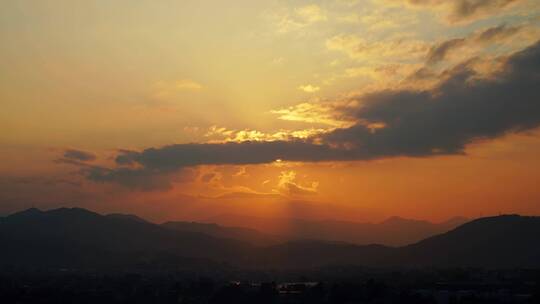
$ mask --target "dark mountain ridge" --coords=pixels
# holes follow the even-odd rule
[[[424,240],[411,245],[400,247],[390,247],[379,245],[369,245],[359,246],[348,244],[311,241],[292,242],[267,248],[265,256],[260,260],[265,262],[267,266],[277,267],[282,264],[292,268],[317,267],[323,265],[355,265],[379,267],[427,267],[431,266],[450,267],[525,268],[540,268],[540,217],[528,217],[516,215],[502,215],[494,217],[482,218],[470,222],[450,231]]]
[[[453,229],[469,220],[462,217],[455,217],[447,221],[439,223],[432,223],[427,221],[407,219],[395,216],[378,223],[366,223],[331,220],[316,220],[252,217],[232,215],[221,215],[208,220],[225,226],[242,224],[242,226],[269,234],[282,236],[282,238],[295,239],[316,239],[330,241],[338,241],[362,245],[366,245],[375,243],[391,246],[402,246],[414,243],[424,239]]]
[[[19,264],[23,265],[76,267],[85,265],[100,266],[143,263],[154,259],[158,256],[166,256],[179,259],[188,258],[211,259],[217,261],[229,260],[239,254],[239,250],[246,250],[250,245],[234,240],[215,238],[201,233],[172,231],[150,223],[138,221],[130,217],[104,216],[81,208],[62,208],[57,210],[43,211],[32,209],[10,215],[0,220],[0,242],[5,245],[0,253],[0,264],[8,265]]]
[[[443,234],[431,237],[415,244],[410,245],[403,248],[404,253],[415,265],[438,264],[444,264],[450,266],[469,266],[502,267],[540,267],[540,217],[523,216],[512,214],[481,218],[465,224],[453,230]]]
[[[262,233],[254,229],[239,227],[227,227],[209,223],[187,222],[182,222],[178,221],[176,222],[167,222],[160,225],[163,227],[177,231],[186,231],[202,233],[215,237],[238,240],[261,246],[278,244],[285,241],[285,238],[270,235]]]
[[[376,267],[423,267],[428,266],[471,267],[540,267],[540,217],[527,217],[515,215],[508,215],[477,219],[445,233],[437,235],[411,245],[399,247],[389,247],[381,245],[355,245],[346,243],[311,240],[291,241],[269,246],[259,246],[225,237],[216,237],[219,226],[198,226],[200,231],[193,231],[193,225],[189,225],[189,231],[168,227],[173,224],[158,225],[138,220],[130,216],[105,216],[82,209],[63,208],[49,211],[30,209],[0,219],[0,239],[3,249],[0,253],[0,267],[53,268],[91,268],[132,267],[143,264],[151,268],[160,267],[218,267],[222,265],[252,269],[279,269],[310,268],[336,265],[352,265]],[[255,232],[249,231],[249,237],[258,237]]]

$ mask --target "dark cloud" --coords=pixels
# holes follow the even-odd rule
[[[414,82],[428,79],[432,79],[437,76],[437,74],[429,68],[425,66],[423,66],[406,77],[406,82]]]
[[[308,140],[292,140],[294,141],[252,142],[245,142],[239,143],[235,142],[208,144],[179,144],[156,148],[147,149],[140,152],[130,152],[119,155],[116,159],[117,163],[123,165],[137,164],[155,171],[164,172],[174,171],[179,168],[199,165],[242,164],[270,163],[278,159],[285,159],[291,161],[317,161],[333,158],[337,156],[344,157],[349,152],[339,149],[335,149],[328,146],[314,144]]]
[[[156,190],[161,191],[171,190],[174,182],[182,182],[193,181],[196,177],[195,171],[186,169],[173,171],[169,170],[166,172],[157,170],[153,170],[149,168],[140,168],[136,169],[130,168],[122,168],[122,167],[113,169],[95,166],[91,167],[86,167],[81,169],[81,172],[90,180],[98,182],[111,182],[119,184],[129,188],[133,188],[143,191],[152,191]]]
[[[512,56],[507,60],[504,72],[494,79],[474,79],[477,75],[465,65],[454,70],[452,75],[433,91],[390,91],[380,92],[364,98],[364,105],[358,110],[357,117],[362,120],[385,123],[386,127],[373,132],[365,126],[357,125],[349,129],[339,130],[329,135],[326,140],[340,143],[347,142],[358,147],[360,157],[368,158],[404,155],[409,156],[427,156],[437,154],[449,154],[462,153],[467,144],[477,139],[487,139],[496,137],[510,131],[520,131],[537,127],[540,123],[540,42]]]
[[[18,185],[41,185],[45,186],[62,185],[60,184],[75,186],[80,186],[81,184],[80,182],[76,181],[66,178],[53,177],[31,176],[27,176],[25,177],[4,177],[0,178],[0,185],[4,186],[5,185],[11,185],[9,186]]]
[[[540,42],[509,57],[505,63],[504,72],[495,78],[477,79],[475,72],[466,65],[454,69],[451,76],[437,88],[431,91],[382,91],[363,98],[363,105],[356,114],[358,118],[366,121],[383,123],[387,126],[374,132],[364,125],[357,125],[347,129],[338,130],[328,135],[325,141],[343,144],[345,142],[357,147],[359,158],[387,157],[392,156],[422,156],[463,153],[465,146],[475,140],[493,138],[511,131],[520,131],[537,127],[540,123],[540,46]]]
[[[148,149],[141,152],[125,151],[116,157],[116,161],[119,167],[114,169],[94,166],[86,166],[83,170],[84,174],[91,180],[99,182],[115,182],[131,188],[136,188],[144,191],[155,190],[168,190],[172,188],[171,178],[180,172],[184,172],[186,168],[199,165],[244,164],[252,164],[269,163],[279,159],[285,159],[291,161],[318,161],[342,159],[355,159],[353,151],[345,150],[338,147],[332,147],[328,145],[320,145],[307,141],[278,141],[274,142],[254,142],[203,144],[180,144],[163,147],[158,149],[154,148]],[[283,190],[290,195],[304,195],[317,193],[313,189],[302,187],[291,182],[283,184]],[[200,177],[201,181],[207,183],[216,178],[217,173],[208,173]],[[256,194],[260,198],[271,198],[266,194],[262,195]],[[252,192],[246,195],[254,195]],[[226,198],[231,198],[229,194]]]
[[[512,3],[518,2],[520,0],[454,0],[454,7],[453,16],[457,19],[467,19],[475,16],[481,13],[487,13],[492,12],[496,13],[507,6]]]
[[[168,190],[172,185],[169,178],[178,173],[179,169],[200,165],[241,164],[252,164],[269,163],[279,159],[285,159],[291,161],[316,161],[346,158],[350,151],[334,148],[327,145],[318,145],[308,141],[276,141],[274,142],[257,142],[202,144],[179,144],[156,148],[147,149],[140,152],[130,151],[125,151],[115,159],[119,167],[114,169],[93,166],[84,168],[83,173],[91,180],[99,182],[115,182],[125,186],[147,190]]]
[[[496,41],[510,37],[519,32],[523,28],[519,26],[507,26],[506,23],[498,26],[489,28],[478,34],[474,39],[478,42],[484,43]]]
[[[465,45],[467,41],[465,38],[455,38],[457,39],[452,39],[445,41],[430,48],[427,55],[426,61],[428,64],[432,64],[436,63],[445,59],[447,55],[450,51],[461,47]]]
[[[65,151],[63,156],[65,159],[79,161],[91,161],[96,159],[96,156],[92,153],[80,150],[70,149],[69,149]]]
[[[494,77],[480,78],[467,63],[458,66],[451,71],[437,88],[427,91],[401,90],[385,90],[361,97],[359,107],[351,112],[361,123],[349,128],[336,130],[317,138],[289,141],[200,144],[180,144],[137,151],[125,151],[116,158],[118,168],[87,167],[86,174],[90,180],[105,182],[116,182],[124,185],[149,190],[170,188],[170,178],[182,168],[210,164],[246,164],[269,163],[277,159],[305,162],[363,160],[400,156],[424,157],[445,154],[463,154],[466,145],[476,140],[495,138],[509,132],[517,132],[538,127],[540,122],[540,42],[507,58],[502,72]],[[382,124],[385,128],[373,129],[365,122]]]
[[[494,27],[488,28],[476,34],[463,38],[456,38],[447,40],[435,45],[429,49],[426,59],[426,64],[431,65],[443,61],[450,53],[459,49],[465,46],[484,45],[492,43],[497,43],[516,34],[521,30],[521,26],[508,26],[505,24]]]

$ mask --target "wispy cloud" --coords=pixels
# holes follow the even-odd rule
[[[314,93],[319,91],[320,89],[320,87],[319,86],[315,86],[310,84],[306,85],[302,85],[298,87],[298,89],[307,93]]]
[[[70,160],[81,161],[92,161],[96,159],[96,155],[93,153],[86,151],[74,149],[67,149],[64,153],[63,157],[66,159]]]
[[[466,37],[449,39],[439,43],[430,48],[426,60],[428,64],[433,64],[442,61],[448,57],[450,53],[454,52],[466,47],[473,48],[484,47],[491,44],[495,44],[503,42],[507,39],[519,33],[522,27],[518,26],[508,26],[502,23],[502,25],[485,29]]]
[[[313,182],[308,186],[299,184],[297,180],[297,175],[295,171],[289,170],[291,171],[282,171],[278,179],[278,186],[277,191],[285,195],[290,196],[298,196],[313,195],[317,193],[317,189],[319,184],[318,182]]]
[[[394,38],[383,40],[373,40],[371,41],[353,34],[341,34],[332,37],[326,40],[326,46],[328,50],[343,52],[351,58],[359,61],[372,63],[377,62],[400,61],[409,61],[420,58],[424,55],[428,47],[427,43],[419,40],[411,39]]]
[[[283,34],[301,30],[313,24],[326,21],[327,17],[326,11],[316,4],[310,4],[293,9],[285,8],[281,10],[267,14],[267,15],[275,27],[277,32]]]
[[[319,6],[315,4],[310,4],[296,9],[296,14],[303,20],[307,23],[309,24],[322,21],[326,21],[327,17],[325,11]]]

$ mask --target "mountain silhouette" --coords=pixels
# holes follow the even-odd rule
[[[360,223],[356,222],[328,220],[320,221],[300,219],[272,218],[267,218],[231,215],[224,215],[213,217],[207,221],[214,222],[227,226],[232,225],[240,225],[266,233],[290,239],[315,239],[331,241],[338,241],[362,245],[375,244],[381,244],[389,246],[401,246],[411,244],[435,235],[446,232],[468,221],[468,219],[461,217],[456,217],[441,223],[432,223],[427,221],[407,219],[395,216],[379,223]]]
[[[142,218],[135,215],[129,214],[114,213],[110,214],[105,215],[110,218],[120,219],[121,220],[125,220],[134,221],[142,223],[149,223],[149,222]]]
[[[113,269],[131,269],[135,267],[187,269],[230,267],[253,269],[283,269],[319,267],[337,265],[352,265],[376,267],[422,267],[429,266],[472,267],[540,267],[540,217],[527,217],[515,215],[507,215],[477,219],[446,232],[407,246],[391,247],[380,245],[356,245],[337,241],[305,240],[288,241],[277,244],[263,244],[267,235],[250,230],[192,223],[168,223],[161,225],[146,222],[132,216],[105,216],[84,209],[74,208],[62,208],[48,211],[30,209],[0,219],[0,242],[3,248],[0,252],[0,268],[19,267],[34,269],[50,268]],[[402,219],[395,218],[388,220],[394,224],[399,223]],[[256,247],[258,236],[263,239]]]
[[[184,231],[202,233],[219,238],[232,239],[247,242],[256,245],[273,245],[283,241],[283,238],[262,233],[254,229],[239,227],[227,227],[209,223],[187,222],[175,221],[177,222],[170,221],[160,225],[163,227],[177,231]]]
[[[63,208],[49,211],[41,211],[37,209],[31,209],[5,217],[0,220],[0,243],[4,245],[0,253],[0,266],[18,265],[42,267],[105,267],[123,265],[133,265],[148,262],[152,263],[164,259],[179,261],[186,258],[209,259],[219,262],[232,259],[250,246],[235,240],[215,238],[201,233],[182,231],[172,231],[151,223],[144,222],[129,216],[104,216],[81,208]]]
[[[304,268],[334,265],[349,265],[391,267],[425,267],[429,266],[450,267],[470,267],[511,268],[516,267],[531,268],[540,267],[540,217],[527,217],[516,215],[503,215],[474,220],[450,231],[407,246],[397,247],[391,247],[376,245],[357,246],[349,244],[311,241],[292,242],[267,248],[260,260],[269,266],[276,267],[280,265],[287,267]]]
[[[540,217],[531,217],[515,215],[502,215],[500,216],[482,218],[472,221],[446,233],[429,238],[415,244],[404,247],[401,254],[413,265],[475,266],[496,267],[540,267]]]

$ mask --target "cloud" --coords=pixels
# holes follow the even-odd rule
[[[293,10],[285,9],[268,15],[269,18],[275,26],[278,33],[283,34],[301,30],[313,24],[319,23],[327,20],[326,11],[316,4],[312,4],[299,7]]]
[[[130,168],[122,167],[111,169],[97,166],[91,167],[82,167],[81,172],[89,180],[101,183],[115,183],[126,187],[143,191],[164,191],[172,189],[174,183],[181,183],[195,180],[197,175],[195,171],[185,168],[181,170],[154,170],[150,168]]]
[[[477,78],[478,74],[466,64],[456,67],[440,85],[431,91],[414,91],[410,90],[384,91],[364,96],[362,105],[355,114],[361,121],[382,123],[386,126],[372,133],[364,124],[358,124],[350,128],[337,130],[327,136],[325,142],[353,145],[358,152],[358,158],[374,158],[397,156],[428,156],[442,154],[457,154],[464,153],[465,146],[475,140],[490,139],[512,131],[523,131],[537,127],[540,123],[540,92],[537,88],[540,84],[540,42],[507,58],[501,73],[488,78]]]
[[[466,44],[467,40],[463,38],[456,38],[454,39],[447,40],[437,45],[432,47],[429,51],[427,55],[427,60],[426,60],[428,64],[434,64],[443,60],[451,50],[453,50],[463,46]]]
[[[292,196],[299,196],[312,195],[317,193],[318,182],[314,182],[309,186],[303,186],[296,182],[296,172],[291,170],[292,171],[282,171],[280,174],[278,184],[278,188],[277,190],[285,195]]]
[[[397,83],[402,79],[407,76],[412,72],[418,69],[419,64],[395,64],[389,63],[391,64],[384,64],[376,66],[368,66],[364,65],[357,67],[353,67],[345,69],[345,76],[353,78],[354,77],[368,77],[376,81],[375,83],[371,84],[371,86],[376,87],[387,87]]]
[[[303,20],[307,23],[309,24],[313,23],[327,20],[327,17],[325,12],[320,6],[313,4],[309,5],[307,5],[296,9],[296,14]]]
[[[57,177],[45,176],[47,177],[39,176],[27,176],[23,177],[0,177],[0,188],[4,188],[5,185],[11,186],[16,185],[31,185],[29,186],[36,185],[49,186],[62,185],[79,186],[82,184],[78,181],[75,181],[65,177]]]
[[[457,51],[462,48],[467,46],[470,47],[479,47],[494,43],[500,43],[516,34],[521,30],[521,26],[507,26],[506,23],[498,26],[489,28],[464,38],[456,38],[447,40],[435,45],[429,49],[426,59],[426,64],[435,64],[446,59],[451,52]]]
[[[118,165],[138,165],[155,172],[171,172],[179,168],[203,165],[242,164],[249,164],[270,163],[278,159],[284,159],[292,161],[315,161],[328,158],[339,152],[326,145],[318,145],[308,140],[293,140],[289,141],[258,142],[252,141],[242,142],[210,143],[196,144],[198,143],[172,145],[159,148],[150,148],[140,152],[132,151],[121,154],[115,158]]]
[[[348,100],[344,102],[310,103],[306,102],[286,108],[272,110],[271,113],[280,115],[277,117],[282,120],[321,124],[333,127],[345,127],[355,123],[354,122],[353,118],[346,115],[344,109],[356,106],[355,102],[350,103]]]
[[[475,37],[476,42],[484,43],[489,42],[498,41],[512,36],[521,30],[521,26],[507,26],[506,23],[498,26],[489,28],[481,32],[477,35]]]
[[[470,22],[490,16],[499,14],[504,11],[512,5],[525,1],[521,0],[442,0],[405,0],[406,3],[412,6],[427,8],[431,8],[443,11],[446,13],[446,21],[450,23],[465,23]],[[391,2],[395,3],[399,2],[403,3],[403,0],[386,0],[386,2]]]
[[[302,85],[298,87],[298,89],[308,93],[314,93],[319,91],[320,89],[320,87],[311,85],[312,84],[307,84],[309,85]]]
[[[272,133],[266,133],[261,131],[248,129],[240,130],[233,130],[225,128],[226,127],[211,126],[204,136],[208,138],[210,143],[238,142],[255,141],[284,141],[294,139],[303,139],[327,132],[328,132],[328,129],[318,128],[314,128],[295,130],[287,130],[283,129]]]
[[[237,177],[235,178],[242,177],[249,177],[249,174],[247,172],[246,167],[240,167],[240,168],[237,172],[232,175],[232,177]]]
[[[421,58],[425,53],[428,48],[427,43],[418,40],[399,38],[391,38],[383,40],[370,40],[351,34],[339,34],[326,40],[326,47],[328,50],[339,51],[346,54],[352,59],[359,61],[368,63],[381,62],[386,63],[390,60],[398,61],[403,60],[408,61]]]
[[[92,161],[96,159],[96,155],[90,152],[79,150],[73,149],[69,149],[64,152],[63,156],[65,159],[79,161]]]
[[[117,182],[127,186],[148,188],[161,187],[155,183],[171,184],[167,179],[189,167],[204,165],[234,164],[238,165],[268,163],[276,160],[308,162],[366,160],[400,156],[419,157],[454,154],[463,154],[467,145],[475,141],[495,138],[510,132],[519,132],[537,128],[540,124],[540,42],[504,58],[503,67],[498,74],[481,78],[467,62],[450,70],[440,84],[431,90],[383,90],[359,97],[357,106],[345,108],[349,116],[356,117],[357,123],[349,127],[336,129],[330,132],[303,139],[251,142],[233,142],[209,144],[179,144],[136,151],[124,151],[116,157],[117,168],[93,168],[86,173],[89,179],[97,181]],[[289,185],[290,193],[308,189]]]

